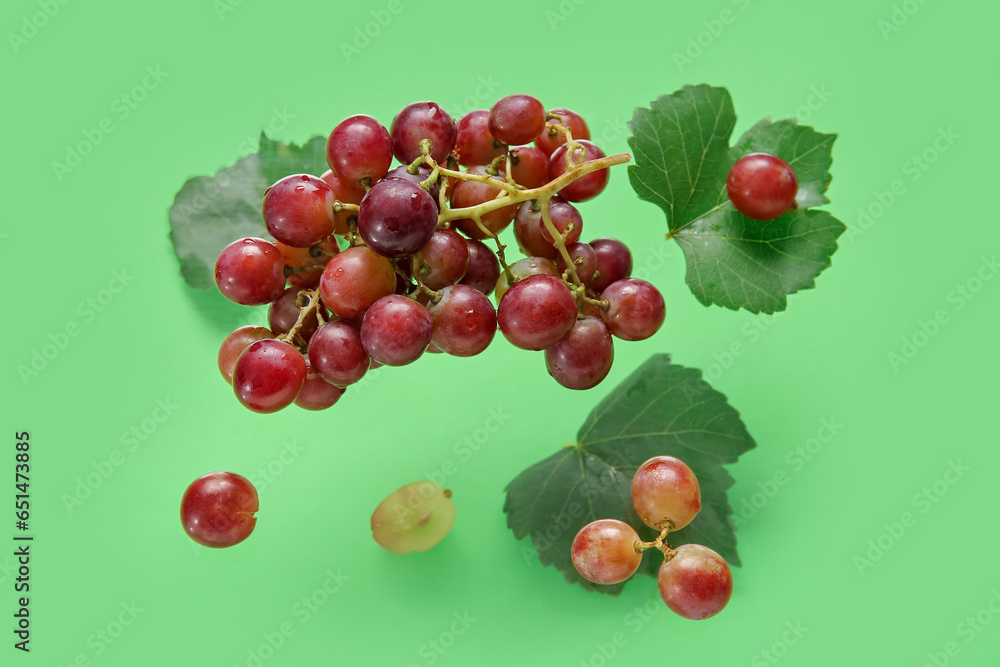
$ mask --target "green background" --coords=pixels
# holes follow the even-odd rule
[[[253,665],[270,636],[292,629],[260,665],[638,664],[642,660],[735,665],[925,664],[996,665],[1000,629],[988,604],[1000,588],[996,529],[998,281],[990,264],[1000,237],[993,215],[996,79],[996,3],[724,1],[673,3],[548,2],[401,3],[125,2],[53,2],[11,1],[0,9],[5,138],[0,253],[5,289],[2,480],[12,476],[14,431],[31,431],[33,476],[32,654],[12,650],[13,558],[0,556],[1,663],[59,665]],[[547,377],[540,354],[517,351],[501,339],[476,359],[427,358],[409,367],[379,372],[328,412],[255,415],[240,407],[214,367],[218,344],[230,329],[262,316],[185,286],[167,237],[166,210],[187,177],[214,172],[249,152],[262,126],[282,140],[302,141],[354,113],[370,113],[388,124],[402,104],[431,98],[457,114],[521,91],[582,112],[607,152],[624,152],[631,109],[689,82],[728,86],[739,116],[737,136],[763,116],[796,116],[824,132],[838,132],[829,207],[850,228],[817,288],[791,297],[788,312],[772,318],[702,307],[686,289],[681,249],[665,242],[663,213],[635,198],[620,167],[603,196],[581,207],[589,237],[617,235],[633,247],[637,271],[660,286],[669,305],[666,326],[651,341],[618,345],[616,363],[606,383],[586,394],[564,390]],[[656,351],[702,369],[740,412],[759,446],[734,466],[733,506],[758,505],[744,514],[733,600],[720,617],[694,624],[665,611],[650,578],[631,583],[620,598],[587,593],[526,556],[505,525],[502,489],[517,473],[572,439],[592,405]],[[459,516],[449,537],[431,552],[399,557],[371,540],[368,515],[388,492],[448,465]],[[253,538],[232,550],[206,551],[186,538],[176,517],[181,493],[193,478],[218,468],[239,471],[257,481],[262,508]],[[18,373],[69,324],[79,329],[35,377]],[[341,47],[389,7],[397,10],[362,48],[348,60]],[[13,533],[13,482],[0,488],[0,536]],[[97,144],[70,173],[55,173],[71,145]],[[824,419],[837,423],[836,433],[804,460],[794,453],[822,435]],[[468,437],[485,440],[473,456],[459,456],[454,447]],[[911,360],[892,364],[907,340],[919,345]],[[503,424],[485,439],[481,430],[498,414]],[[148,66],[166,75],[142,89]],[[674,55],[691,48],[691,62],[678,65]],[[15,49],[8,33],[29,35]]]

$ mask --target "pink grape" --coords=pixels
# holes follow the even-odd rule
[[[571,549],[571,559],[578,573],[586,579],[592,582],[606,585],[620,583],[633,575],[641,563],[642,553],[635,549],[640,540],[634,528],[621,521],[612,519],[604,519],[592,522],[583,527],[574,538]]]
[[[732,595],[733,583],[731,570],[725,560],[713,550],[699,544],[685,544],[678,547],[674,556],[662,564],[658,573],[658,587],[662,598],[669,608],[680,616],[692,620],[703,620],[718,614],[728,603]]]
[[[694,472],[683,461],[671,456],[657,456],[646,461],[636,470],[631,487],[631,497],[633,505],[639,518],[650,527],[661,531],[668,527],[673,531],[680,530],[689,524],[701,509],[700,487]]]

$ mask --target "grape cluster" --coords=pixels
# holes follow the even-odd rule
[[[669,608],[682,617],[694,620],[706,619],[720,612],[727,605],[732,593],[732,574],[726,561],[710,548],[695,544],[684,544],[672,550],[666,542],[668,532],[679,530],[689,524],[701,509],[700,487],[694,472],[679,459],[668,456],[657,456],[643,463],[634,475],[631,488],[631,498],[636,514],[646,525],[662,532],[654,542],[643,542],[633,527],[627,523],[613,519],[597,520],[586,525],[575,536],[571,550],[572,563],[583,578],[598,584],[618,584],[634,575],[640,564],[644,550],[655,548],[665,555],[658,574],[658,585],[661,596]]]
[[[536,98],[524,94],[501,98],[491,109],[471,111],[456,121],[435,102],[416,102],[401,109],[388,129],[367,114],[344,119],[332,130],[325,149],[330,170],[320,176],[294,174],[281,179],[263,193],[262,216],[273,241],[243,237],[224,248],[215,265],[215,280],[221,292],[233,302],[251,306],[270,304],[267,327],[245,326],[231,333],[220,346],[219,367],[242,404],[255,412],[270,413],[294,403],[311,411],[330,407],[372,367],[409,365],[427,351],[462,356],[476,356],[490,345],[498,328],[507,340],[521,349],[543,351],[548,372],[564,387],[588,390],[606,378],[614,358],[613,339],[641,340],[652,336],[663,323],[666,305],[654,285],[631,277],[632,259],[628,247],[611,237],[581,243],[582,216],[576,205],[600,195],[609,181],[609,167],[629,161],[629,154],[608,157],[590,140],[587,124],[579,114],[561,107],[547,112]],[[515,241],[526,257],[508,265],[499,234],[513,223]]]

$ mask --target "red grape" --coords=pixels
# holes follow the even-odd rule
[[[218,471],[199,477],[187,487],[182,499],[180,513],[182,525],[189,536],[198,543],[206,547],[221,548],[233,546],[245,540],[254,530],[256,523],[255,513],[259,510],[259,499],[253,484],[243,476],[230,472]]]
[[[345,387],[359,381],[370,368],[370,358],[363,346],[359,329],[343,322],[328,322],[313,335],[309,345],[308,354],[312,368],[328,382],[336,386]]]
[[[680,530],[689,524],[701,509],[700,485],[692,469],[679,459],[669,456],[657,456],[646,461],[637,470],[633,478],[631,488],[631,497],[633,505],[639,518],[650,527],[661,531],[668,527],[673,531]]]
[[[515,282],[519,281],[532,275],[544,274],[559,277],[559,273],[553,261],[543,257],[526,257],[508,266]],[[508,282],[506,273],[502,272],[495,283],[495,298],[498,305],[510,286]]]
[[[609,302],[609,309],[602,312],[602,318],[613,334],[620,339],[634,341],[643,340],[655,334],[661,327],[665,318],[665,305],[661,293],[650,282],[629,278],[616,281],[602,291],[601,299]]]
[[[470,180],[463,180],[454,187],[451,194],[451,204],[453,209],[477,206],[496,198],[501,188],[489,184]],[[484,227],[494,234],[498,234],[509,225],[513,218],[516,210],[516,205],[508,205],[484,214],[481,219]],[[477,239],[482,239],[488,237],[471,218],[457,219],[452,223],[468,236]],[[477,166],[467,171],[474,174],[486,174],[485,169]],[[503,178],[496,176],[490,176],[491,180],[503,182]]]
[[[385,175],[391,165],[393,154],[393,146],[388,130],[373,117],[366,115],[355,115],[344,120],[336,126],[329,136],[326,148],[327,161],[332,170],[341,178],[350,183],[355,184],[366,181],[370,184],[376,182]]]
[[[401,179],[390,179],[379,182],[370,190],[361,203],[357,230],[372,251],[389,258],[400,258],[415,253],[429,241],[437,225],[438,215],[437,207],[430,194],[414,183]]]
[[[494,158],[504,154],[506,146],[491,134],[488,126],[489,110],[475,110],[466,114],[458,121],[457,128],[456,150],[459,157],[459,163],[465,166],[490,164]]]
[[[751,218],[762,221],[770,220],[778,217],[790,209],[796,207],[796,198],[798,187],[796,175],[788,163],[776,156],[765,153],[751,153],[739,159],[732,167],[727,178],[727,194],[738,211]]]
[[[662,598],[669,608],[680,616],[692,620],[702,620],[715,615],[723,609],[731,598],[733,585],[731,570],[725,560],[713,550],[699,544],[685,544],[678,547],[674,556],[661,565],[658,575],[658,587]]]
[[[360,320],[371,305],[380,298],[393,293],[396,287],[396,274],[390,261],[365,247],[359,246],[344,251],[328,263],[320,282],[321,298],[326,307],[339,317],[346,320]]]
[[[434,291],[456,283],[465,275],[470,260],[469,249],[465,239],[451,229],[440,229],[435,231],[428,242],[412,260],[412,270],[417,272],[423,284]]]
[[[560,255],[553,244],[553,238],[544,223],[540,206],[534,200],[524,202],[518,207],[514,221],[514,234],[520,248],[526,255],[555,259]],[[574,243],[579,239],[582,228],[582,217],[573,205],[558,197],[553,197],[550,201],[550,208],[549,212],[552,223],[561,234],[566,232],[570,225],[574,226],[566,238],[566,244]]]
[[[374,303],[365,315],[361,327],[361,338],[364,348],[371,357],[383,365],[392,366],[401,366],[411,363],[421,356],[432,340],[432,320],[426,309],[414,300],[398,295],[388,295]]]
[[[505,96],[496,102],[490,110],[488,124],[490,132],[498,141],[511,145],[517,145],[529,143],[541,134],[546,124],[544,107],[538,99],[532,96],[523,94]]]
[[[238,328],[227,336],[220,347],[218,358],[219,370],[228,383],[232,384],[233,371],[236,361],[241,353],[254,342],[274,337],[271,331],[263,327],[251,325],[246,325]]]
[[[598,264],[597,253],[588,243],[577,242],[566,245],[567,252],[574,264],[577,275],[581,282],[588,283],[597,271]],[[556,259],[556,265],[558,270],[561,274],[566,271],[567,267],[560,254]],[[582,261],[577,262],[578,259]]]
[[[573,541],[571,549],[571,558],[576,569],[582,577],[595,583],[608,585],[622,582],[634,574],[641,562],[642,553],[636,549],[639,542],[639,536],[633,528],[622,521],[611,519],[604,519],[589,523],[578,532]]]
[[[586,175],[560,190],[559,195],[566,200],[573,202],[580,202],[594,198],[604,190],[607,185],[610,174],[609,168],[605,168]],[[555,150],[550,158],[548,175],[550,180],[554,180],[567,171],[566,158],[567,148],[565,144]],[[587,162],[605,157],[605,153],[597,146],[586,139],[579,142],[586,149],[585,153],[579,148],[574,149],[573,157],[574,167],[582,160]]]
[[[548,371],[559,384],[570,389],[581,390],[589,389],[600,383],[608,374],[611,368],[614,356],[613,344],[611,334],[600,319],[589,316],[578,320],[564,337],[544,352]]]
[[[464,277],[458,282],[470,286],[484,294],[488,295],[493,292],[500,274],[500,267],[499,262],[494,252],[482,242],[478,240],[466,239],[469,255],[469,265]]]
[[[306,373],[306,365],[301,353],[288,343],[273,338],[252,343],[238,358],[233,373],[233,387],[238,400],[246,407],[255,412],[262,413],[275,412],[289,405],[295,400],[303,385]]]
[[[532,146],[518,146],[510,149],[511,161],[511,175],[515,182],[529,189],[541,187],[548,182],[548,171],[549,157],[542,151]],[[506,177],[505,157],[498,166],[499,172]]]
[[[542,350],[556,343],[572,328],[577,316],[577,304],[570,290],[562,280],[554,276],[537,274],[519,281],[509,288],[500,301],[497,313],[499,327],[508,341],[517,347],[530,350]]]
[[[334,221],[333,206],[335,199],[332,189],[324,180],[307,174],[295,174],[281,179],[265,191],[262,207],[262,215],[269,231],[276,240],[293,247],[306,247],[322,241],[334,233]]]
[[[390,129],[394,155],[399,161],[407,165],[421,155],[420,141],[427,138],[431,143],[430,155],[437,162],[443,162],[456,145],[457,131],[452,117],[434,102],[416,102],[406,106],[395,116]]]
[[[283,294],[286,279],[284,272],[284,258],[275,245],[263,239],[248,237],[233,242],[220,253],[215,266],[215,281],[220,291],[227,299],[243,305],[254,306],[271,303]]]
[[[455,356],[466,357],[478,354],[486,349],[493,340],[497,326],[496,312],[492,304],[485,295],[471,287],[464,285],[445,286],[441,291],[443,295],[438,302],[430,304],[427,309],[432,319],[433,328],[432,341],[442,351]]]
[[[549,157],[555,150],[566,143],[566,135],[552,126],[557,123],[569,128],[575,141],[576,140],[590,139],[590,133],[586,123],[580,115],[569,109],[559,108],[548,111],[548,115],[559,115],[560,121],[548,120],[544,131],[534,141],[535,145]]]
[[[301,391],[294,401],[297,406],[305,409],[314,411],[323,410],[333,406],[345,392],[344,388],[338,387],[328,382],[311,367],[309,358],[305,356],[306,370],[306,376]]]
[[[624,243],[612,238],[598,238],[589,243],[597,255],[597,276],[589,286],[598,294],[613,282],[630,276],[632,268],[632,257],[630,251]]]

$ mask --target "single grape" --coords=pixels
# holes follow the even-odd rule
[[[643,340],[652,336],[659,330],[665,320],[665,302],[659,290],[649,282],[637,279],[629,278],[616,281],[601,292],[601,299],[609,302],[608,310],[603,311],[602,318],[613,334],[620,339],[632,341]]]
[[[514,220],[515,237],[521,250],[527,255],[555,259],[560,255],[553,244],[553,238],[544,223],[541,207],[535,200],[523,202],[518,208]],[[582,228],[582,217],[573,205],[558,197],[553,197],[550,201],[550,218],[559,233],[565,233],[572,224],[572,229],[565,240],[567,244],[574,243],[579,239]]]
[[[359,330],[355,327],[343,322],[328,322],[313,335],[309,345],[308,354],[312,369],[328,382],[336,386],[345,387],[359,381],[370,368],[370,358],[363,346]]]
[[[446,286],[455,284],[464,276],[468,268],[470,259],[468,245],[465,239],[451,229],[440,229],[435,231],[428,242],[412,260],[411,270],[417,272],[424,285],[433,290],[439,290]]]
[[[343,204],[360,204],[366,192],[364,188],[353,185],[337,177],[332,171],[328,169],[320,178],[329,185],[334,194],[335,200]],[[334,214],[334,234],[346,235],[352,226],[357,226],[357,212],[353,210],[346,210]]]
[[[633,575],[641,563],[642,553],[636,549],[640,539],[635,530],[626,523],[613,519],[605,519],[592,522],[580,529],[573,541],[571,549],[571,559],[578,573],[586,579],[592,582],[606,585],[620,583]]]
[[[358,222],[358,231],[370,249],[384,257],[398,258],[414,254],[429,241],[437,225],[438,214],[436,205],[429,193],[411,182],[401,179],[389,179],[377,183],[368,193],[361,204]]]
[[[290,405],[298,395],[304,382],[306,373],[306,365],[301,353],[288,343],[273,338],[256,342],[247,347],[237,360],[233,374],[233,388],[238,399],[246,408],[259,413],[272,413]]]
[[[287,284],[291,287],[296,287],[300,289],[312,289],[317,287],[324,268],[329,259],[339,253],[339,247],[335,238],[330,238],[315,246],[307,248],[298,248],[286,245],[280,242],[274,242],[276,246],[282,254],[286,268],[287,278]],[[316,267],[303,270],[303,267]],[[289,273],[294,268],[299,270]]]
[[[696,544],[685,544],[678,547],[674,556],[661,565],[658,575],[658,587],[662,598],[669,608],[680,616],[692,620],[702,620],[718,614],[728,603],[732,595],[733,583],[731,570],[725,560],[710,548]]]
[[[322,241],[334,233],[334,221],[333,206],[335,199],[333,191],[325,181],[317,177],[305,174],[295,174],[281,179],[265,191],[262,206],[262,215],[268,230],[276,240],[293,247],[306,247]]]
[[[379,504],[371,518],[371,527],[374,539],[381,546],[395,553],[406,554],[414,551],[423,552],[438,544],[449,532],[455,520],[455,508],[450,490],[443,490],[438,485],[428,481],[422,481],[409,484],[395,491]]]
[[[774,219],[795,207],[798,185],[795,173],[788,163],[776,156],[765,153],[751,153],[739,159],[733,166],[728,174],[726,186],[729,198],[738,211],[751,218],[762,221]]]
[[[573,202],[582,202],[593,198],[600,194],[606,187],[610,176],[610,170],[605,168],[586,175],[560,190],[559,195],[566,200]],[[572,156],[574,167],[581,163],[598,159],[605,157],[605,153],[596,145],[586,139],[579,142],[585,149],[585,153],[579,148],[575,149]],[[567,149],[565,144],[555,150],[550,158],[548,175],[550,180],[554,180],[567,171],[566,157]]]
[[[276,336],[288,333],[298,319],[301,309],[297,304],[301,289],[293,287],[285,290],[284,294],[272,303],[268,311],[268,321],[271,332]],[[315,309],[306,316],[297,334],[307,343],[318,328],[319,323]]]
[[[181,522],[188,536],[196,542],[206,547],[221,548],[233,546],[245,540],[254,530],[256,523],[255,513],[259,511],[259,501],[256,489],[247,478],[232,472],[218,471],[201,476],[189,485],[183,494],[180,511]]]
[[[458,121],[457,128],[456,150],[459,157],[459,163],[464,166],[485,165],[491,163],[494,158],[504,154],[506,146],[491,134],[488,126],[489,110],[475,110],[467,113]]]
[[[497,313],[499,328],[509,342],[519,348],[531,350],[542,350],[556,343],[572,328],[577,316],[577,303],[570,290],[561,279],[550,275],[537,274],[519,281],[509,288],[500,301]]]
[[[493,292],[500,274],[500,267],[498,259],[494,252],[481,241],[472,239],[466,239],[469,255],[469,265],[464,277],[460,280],[460,284],[467,285],[487,295]]]
[[[323,410],[333,406],[345,392],[344,388],[338,387],[328,382],[313,369],[307,356],[305,357],[306,369],[306,376],[301,390],[294,403],[301,408],[313,411]]]
[[[603,381],[610,371],[614,356],[612,337],[604,323],[598,318],[590,316],[578,320],[564,337],[544,351],[547,370],[560,385],[570,389],[581,390],[590,389]]]
[[[246,325],[238,328],[227,336],[220,347],[218,358],[219,370],[228,383],[232,384],[233,371],[236,361],[241,353],[254,342],[274,337],[271,331],[263,327],[251,325]]]
[[[473,356],[485,350],[493,340],[497,327],[496,313],[492,304],[485,295],[473,288],[465,285],[446,286],[441,290],[442,296],[438,302],[429,304],[427,310],[431,317],[433,326],[432,341],[440,350],[452,355],[463,357]]]
[[[598,238],[589,243],[597,255],[597,277],[588,285],[599,295],[607,286],[616,281],[630,276],[632,268],[632,256],[626,245],[620,241],[610,238]]]
[[[549,259],[542,257],[527,257],[510,265],[509,270],[514,279],[515,283],[529,276],[542,274],[554,276],[560,275],[554,263]],[[506,273],[502,272],[495,283],[495,299],[498,304],[510,287]]]
[[[384,176],[383,180],[398,179],[406,180],[420,186],[421,183],[429,178],[432,172],[430,168],[425,165],[420,165],[416,174],[409,173],[407,165],[402,165],[391,170]],[[429,185],[428,192],[431,196],[437,208],[438,204],[440,189],[440,179]]]
[[[500,192],[500,188],[489,184],[470,180],[464,180],[457,183],[451,192],[451,205],[453,209],[477,206],[488,201],[495,199]],[[485,228],[494,234],[498,234],[510,224],[516,211],[517,205],[508,205],[492,211],[482,216],[481,220]],[[477,239],[489,238],[488,234],[484,233],[472,218],[462,218],[454,221],[454,225],[469,237]],[[481,167],[473,167],[467,171],[473,174],[486,174],[485,169]],[[502,182],[503,178],[499,176],[491,176],[490,180]]]
[[[565,134],[553,127],[557,123],[570,128],[574,140],[590,139],[590,133],[586,123],[580,115],[570,109],[558,108],[549,111],[547,115],[558,115],[559,120],[552,119],[547,121],[545,130],[535,139],[534,144],[549,157],[558,148],[566,143]]]
[[[263,239],[250,237],[235,241],[222,250],[218,258],[215,267],[215,281],[221,293],[228,299],[242,305],[255,306],[271,303],[283,294],[286,279],[284,272],[284,258],[275,245]]]
[[[356,321],[361,319],[366,311],[375,301],[394,292],[396,285],[396,274],[390,261],[365,247],[361,246],[347,249],[329,262],[323,273],[320,283],[321,298],[327,308],[342,319]]]
[[[577,242],[566,245],[567,252],[574,264],[578,278],[584,283],[588,283],[597,271],[598,264],[597,253],[588,243]],[[556,266],[561,275],[566,270],[566,265],[561,255],[556,257]]]
[[[692,469],[679,459],[669,456],[657,456],[646,461],[637,470],[633,478],[631,489],[632,502],[637,514],[642,521],[652,528],[661,531],[668,527],[673,531],[680,530],[689,524],[701,509],[700,485]]]
[[[420,142],[424,139],[430,140],[431,144],[430,156],[437,162],[441,163],[455,147],[457,132],[453,118],[435,102],[416,102],[406,106],[397,114],[392,123],[390,132],[395,156],[401,163],[409,164],[421,155]]]
[[[401,366],[411,363],[421,356],[431,342],[433,329],[431,317],[423,306],[409,298],[397,295],[390,295],[376,301],[364,316],[361,327],[361,338],[364,348],[371,358],[386,366]]]
[[[488,122],[489,130],[498,141],[511,145],[527,144],[540,135],[545,128],[545,109],[539,100],[531,95],[507,95],[496,102],[490,110]]]
[[[510,149],[511,169],[511,175],[515,182],[529,189],[541,187],[548,182],[548,171],[549,157],[542,151],[532,146],[518,146]],[[505,177],[506,172],[505,159],[499,163],[498,170]]]
[[[354,115],[340,122],[330,134],[326,146],[326,155],[329,166],[339,177],[352,184],[374,183],[385,175],[392,163],[393,153],[392,143],[388,130],[373,117],[366,115]]]

